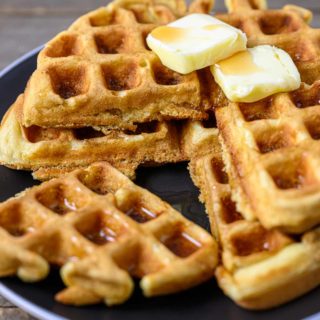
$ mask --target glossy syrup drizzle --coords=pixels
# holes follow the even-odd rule
[[[160,240],[166,247],[176,255],[180,257],[184,258],[189,256],[199,249],[201,247],[201,243],[192,237],[187,233],[182,231],[181,233],[179,231],[169,236],[163,236]]]
[[[116,238],[117,235],[116,234],[112,229],[106,226],[101,223],[101,224],[89,232],[85,233],[85,237],[89,240],[98,245],[103,245],[109,242],[114,242]]]
[[[221,24],[209,24],[211,25],[206,25],[200,28],[186,28],[167,26],[162,26],[155,29],[151,32],[151,35],[156,39],[163,42],[170,43],[178,42],[183,40],[187,37],[192,35],[193,31],[197,29],[199,31],[203,30],[208,31],[213,31],[221,28],[225,26]]]
[[[222,61],[217,64],[222,72],[226,75],[249,75],[254,73],[258,73],[264,71],[264,69],[257,65],[254,61],[252,55],[249,51],[242,51]]]
[[[188,33],[188,29],[174,27],[168,26],[162,26],[155,29],[151,32],[151,35],[156,39],[164,42],[171,43],[180,41],[186,37]]]
[[[139,223],[144,223],[149,221],[157,217],[157,215],[148,209],[144,207],[138,206],[134,206],[127,211],[126,214],[128,216],[134,220]]]

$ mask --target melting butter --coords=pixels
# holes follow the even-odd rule
[[[248,51],[242,51],[218,63],[222,72],[226,75],[249,75],[255,73],[262,72],[265,70],[259,66],[255,64],[252,54]]]
[[[301,81],[299,72],[290,55],[281,49],[268,45],[260,45],[238,53],[231,57],[221,61],[210,67],[212,73],[216,81],[222,89],[229,100],[235,102],[243,102],[248,103],[255,102],[279,92],[287,92],[299,88]]]
[[[155,29],[151,32],[151,35],[156,39],[163,42],[169,43],[173,43],[177,42],[182,41],[187,37],[191,35],[192,31],[192,30],[199,29],[199,32],[201,32],[200,30],[212,31],[225,27],[221,24],[213,24],[209,25],[206,25],[202,27],[198,28],[196,27],[191,29],[185,28],[181,28],[169,26],[161,26]]]
[[[203,30],[211,31],[213,30],[217,30],[217,29],[225,27],[226,26],[224,26],[221,24],[214,24],[210,25],[207,25],[202,27]]]
[[[246,44],[247,40],[245,34],[241,31],[209,15],[203,14],[190,14],[167,25],[156,28],[148,35],[146,41],[150,49],[158,55],[162,63],[169,68],[177,72],[184,74],[207,67],[238,52],[246,49]]]
[[[156,39],[163,42],[170,43],[178,42],[182,40],[187,36],[188,30],[186,29],[168,26],[162,26],[155,29],[151,32],[151,35]]]

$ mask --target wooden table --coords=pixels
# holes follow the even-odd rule
[[[106,4],[107,0],[39,0],[1,0],[0,5],[0,41],[1,45],[0,54],[0,70],[23,54],[44,43],[56,34],[64,29],[79,16],[86,12],[98,7]],[[274,8],[278,8],[283,6],[288,3],[294,3],[312,9],[314,14],[313,26],[320,27],[320,2],[313,0],[293,0],[289,1],[285,0],[269,0],[269,7]],[[17,308],[0,296],[0,320],[27,320],[34,319],[18,308]],[[216,11],[224,11],[223,0],[216,0]]]

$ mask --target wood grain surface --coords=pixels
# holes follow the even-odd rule
[[[40,45],[43,44],[59,32],[63,30],[80,15],[97,7],[105,5],[107,1],[99,0],[54,0],[0,0],[0,41],[1,45],[0,52],[0,70],[23,54]],[[313,25],[320,27],[320,4],[318,0],[304,0],[306,1],[291,0],[290,3],[298,4],[305,7],[312,9],[314,13]],[[289,2],[285,0],[269,0],[269,8],[281,7]],[[216,0],[215,11],[224,11],[224,6],[222,0]]]
[[[40,45],[43,44],[59,32],[63,30],[79,16],[86,12],[101,6],[105,5],[108,1],[98,0],[29,0],[0,0],[0,41],[1,45],[0,52],[0,70],[12,62],[23,54]],[[319,0],[307,0],[303,1],[297,0],[269,0],[269,8],[278,8],[290,3],[306,7],[313,11],[314,17],[312,25],[315,27],[320,27],[320,4]],[[17,308],[0,296],[0,320],[29,320],[34,319],[21,310]],[[215,11],[224,11],[225,9],[222,0],[216,0]]]

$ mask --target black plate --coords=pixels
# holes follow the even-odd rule
[[[259,312],[246,311],[238,307],[224,295],[213,279],[203,285],[188,291],[171,296],[145,299],[137,288],[131,299],[123,305],[111,308],[101,305],[77,308],[62,305],[54,301],[54,294],[63,288],[58,272],[53,270],[47,280],[34,284],[25,284],[15,278],[2,279],[0,283],[0,293],[12,302],[33,315],[41,319],[74,319],[78,320],[87,319],[103,320],[138,319],[176,319],[193,320],[197,317],[202,320],[209,319],[274,319],[299,319],[314,315],[313,319],[320,318],[320,302],[320,288],[286,305],[269,311]],[[154,168],[144,168],[138,170],[137,183],[155,193],[173,205],[186,216],[200,225],[208,229],[208,223],[203,207],[198,200],[198,192],[190,180],[185,163]],[[35,68],[38,48],[20,59],[0,73],[0,99],[1,103],[0,114],[1,118],[7,109],[14,101],[18,94],[22,92],[31,73]],[[0,166],[0,201],[4,200],[27,187],[35,184],[29,172],[16,171]]]

